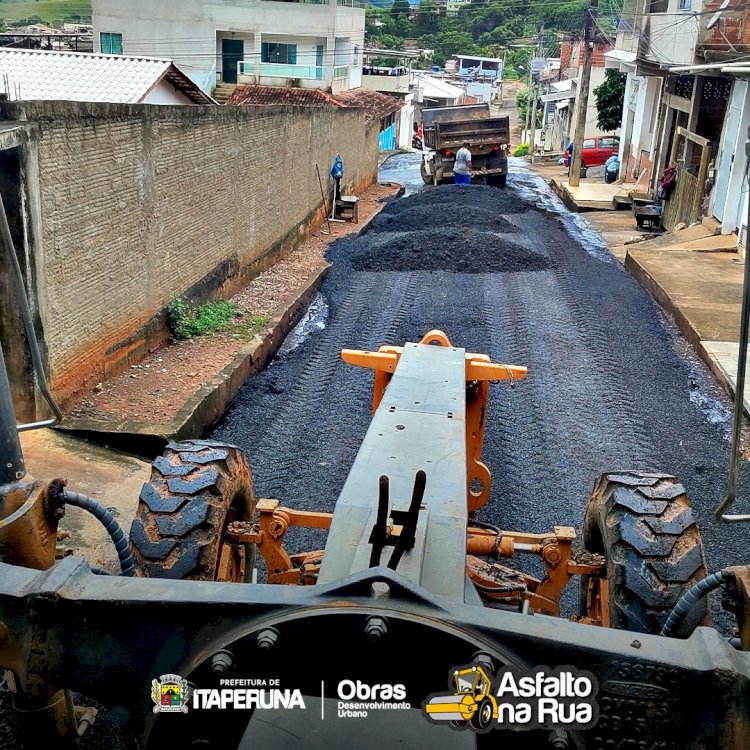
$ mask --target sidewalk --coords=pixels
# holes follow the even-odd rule
[[[629,247],[624,266],[650,293],[671,316],[682,333],[729,393],[734,397],[738,354],[739,323],[744,269],[740,256],[736,252],[734,235],[726,236],[711,236],[701,240],[677,241],[671,245],[661,244],[653,247],[650,241]],[[750,416],[750,399],[745,395],[745,410]],[[723,243],[723,249],[716,248]]]
[[[654,234],[638,228],[631,210],[588,210],[585,218],[602,236],[613,254],[673,319],[680,330],[722,385],[734,397],[738,352],[739,325],[744,266],[737,252],[735,235],[713,235],[713,227],[699,224],[675,232]],[[564,168],[558,165],[536,164],[529,167],[544,178],[568,206],[573,195],[583,199],[599,190],[616,187],[582,180],[580,192],[567,191],[567,202],[561,193],[564,182]],[[750,393],[745,397],[745,410],[750,416]],[[576,208],[586,208],[583,203]]]

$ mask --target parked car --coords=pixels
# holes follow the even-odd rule
[[[610,156],[618,154],[619,150],[619,137],[615,136],[599,136],[584,139],[582,153],[582,166],[587,168],[604,165],[607,160]],[[566,149],[564,165],[568,168],[570,155]]]

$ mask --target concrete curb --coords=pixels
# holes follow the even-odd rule
[[[581,210],[567,190],[552,177],[549,181],[549,185],[555,193],[569,210],[574,213],[580,213]]]
[[[707,366],[717,380],[731,397],[734,398],[734,386],[716,360],[703,345],[703,341],[697,329],[688,317],[681,310],[667,292],[638,260],[628,252],[625,257],[624,266],[631,276],[639,282],[659,305],[672,319],[681,333],[690,344],[696,353]]]
[[[326,263],[304,281],[271,315],[267,327],[252,338],[216,376],[197,390],[179,410],[175,418],[168,422],[156,424],[125,420],[117,422],[67,418],[57,429],[73,433],[113,447],[150,458],[161,453],[165,444],[171,440],[198,438],[221,419],[248,377],[264,368],[276,353],[287,335],[297,323],[317,292],[331,266]],[[344,236],[355,237],[364,234],[380,212],[381,208],[365,220],[356,231]],[[399,188],[394,198],[401,197],[405,191],[404,186],[394,182],[381,183]]]
[[[227,365],[207,383],[201,386],[180,409],[174,419],[166,423],[154,424],[132,421],[108,422],[80,419],[67,419],[58,429],[64,430],[142,455],[157,455],[169,440],[201,437],[207,428],[219,421],[249,376],[264,368],[279,348],[285,337],[299,320],[320,286],[330,267],[327,263],[314,272],[271,314],[268,326],[247,342]]]

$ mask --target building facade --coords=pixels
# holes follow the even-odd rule
[[[607,66],[616,68],[627,75],[621,130],[621,178],[636,181],[636,193],[654,196],[665,168],[672,165],[677,171],[676,186],[664,204],[664,224],[669,229],[712,215],[720,222],[723,231],[735,231],[741,227],[740,207],[744,201],[740,171],[744,169],[744,160],[734,158],[742,145],[748,122],[746,110],[747,84],[732,72],[732,61],[746,59],[750,44],[747,7],[738,9],[721,0],[627,0],[614,51],[607,54]]]
[[[583,40],[568,38],[561,45],[560,58],[548,61],[544,69],[539,72],[537,85],[544,92],[540,97],[543,108],[541,132],[537,132],[535,143],[546,151],[563,151],[574,138],[577,119],[578,95],[578,83],[581,77],[585,52]],[[596,39],[591,60],[591,71],[585,123],[584,139],[609,133],[598,127],[598,115],[594,91],[605,79],[605,55],[613,47],[605,39]]]
[[[291,85],[306,88],[323,88],[335,92],[360,86],[364,40],[365,14],[363,0],[320,0],[314,3],[293,3],[273,0],[129,0],[92,0],[95,49],[140,56],[169,57],[205,91],[211,91],[218,81],[229,83],[251,83],[280,86]]]

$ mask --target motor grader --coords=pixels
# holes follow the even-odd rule
[[[586,508],[582,537],[565,525],[540,534],[500,529],[477,518],[490,497],[491,475],[481,459],[490,384],[513,385],[527,376],[524,366],[498,364],[453,345],[444,333],[432,330],[419,341],[372,351],[342,351],[345,362],[374,370],[373,418],[332,513],[281,506],[276,499],[255,497],[250,469],[239,448],[201,439],[169,444],[142,490],[128,540],[106,509],[60,479],[44,484],[25,471],[17,430],[39,425],[17,425],[0,348],[0,659],[11,695],[18,740],[25,748],[78,746],[97,731],[97,710],[116,720],[128,748],[247,748],[282,742],[291,747],[381,747],[397,742],[406,747],[477,747],[740,750],[750,747],[748,704],[750,681],[750,577],[745,566],[707,576],[700,536],[682,486],[672,476],[631,471],[599,476]],[[480,664],[485,673],[570,665],[595,677],[597,722],[589,728],[494,726],[489,733],[430,723],[419,708],[459,667]],[[108,529],[118,553],[120,576],[93,569],[78,556],[54,559],[58,524],[70,504],[93,512]],[[306,708],[226,710],[194,707],[188,694],[247,682],[298,691]],[[377,710],[358,721],[336,713],[344,682],[366,697],[382,695],[382,686],[397,683],[407,698],[400,710]],[[707,591],[720,586],[738,621],[738,637],[730,639],[708,626]],[[283,542],[292,527],[321,529],[328,533],[324,549],[290,553]],[[562,593],[577,583],[580,591],[578,611],[561,618]],[[732,469],[735,489],[741,413],[735,419]],[[536,559],[544,573],[535,577],[524,571],[526,558]],[[36,347],[18,273],[29,343]],[[745,341],[750,300],[742,311]],[[37,372],[43,392],[48,395],[41,366]],[[6,222],[3,238],[12,249]]]

